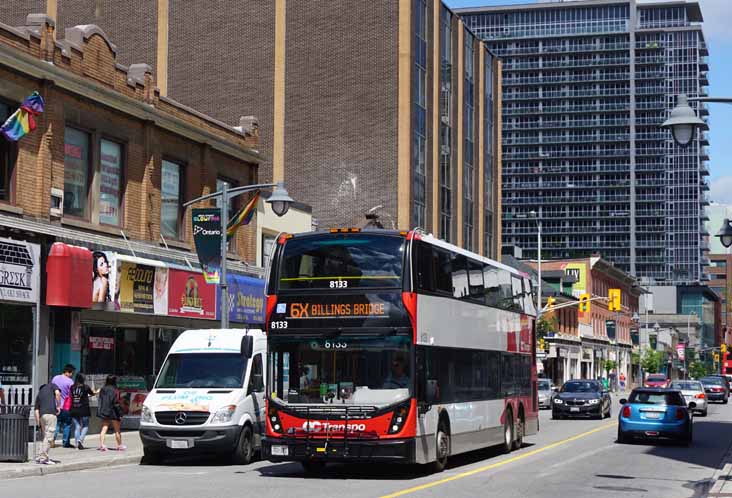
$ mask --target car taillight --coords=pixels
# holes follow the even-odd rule
[[[678,420],[684,420],[686,417],[686,412],[684,409],[678,408],[677,407],[675,418]]]
[[[705,399],[705,395],[704,393],[700,393],[695,395],[695,398],[700,399]]]
[[[625,406],[622,411],[622,416],[627,418],[631,416],[631,410],[630,406]]]

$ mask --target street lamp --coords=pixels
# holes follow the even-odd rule
[[[696,116],[695,111],[688,105],[689,101],[723,103],[732,103],[732,98],[722,97],[688,97],[684,93],[677,96],[677,105],[671,112],[669,118],[660,126],[663,128],[670,128],[674,140],[679,146],[684,147],[688,146],[693,139],[695,130],[700,126],[706,126],[705,122]]]
[[[537,320],[541,316],[542,308],[542,282],[541,259],[541,251],[542,233],[541,235],[542,228],[541,221],[536,211],[530,210],[529,216],[535,220],[537,225],[537,285],[538,289],[537,302]]]
[[[732,226],[730,226],[730,219],[725,218],[723,222],[722,226],[716,235],[720,240],[723,246],[728,249],[732,246]]]
[[[229,200],[244,193],[267,189],[273,189],[271,194],[265,202],[269,203],[274,213],[279,217],[285,216],[294,200],[289,195],[282,182],[244,186],[229,189],[228,184],[224,181],[222,190],[202,196],[184,203],[183,207],[187,207],[202,201],[215,198],[221,198],[221,257],[220,288],[220,303],[221,323],[220,328],[225,329],[229,327],[229,307],[227,276],[227,228],[229,223],[228,214]]]
[[[690,331],[689,333],[690,326],[691,315],[697,316],[697,313],[693,310],[688,314],[687,319],[687,346],[690,342]],[[687,367],[686,352],[684,349],[684,379],[688,378],[687,377]]]

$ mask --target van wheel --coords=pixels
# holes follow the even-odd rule
[[[302,467],[306,474],[306,475],[315,476],[321,475],[324,471],[326,465],[325,462],[316,460],[306,460],[301,462]]]
[[[503,453],[510,453],[512,449],[513,445],[514,435],[513,436],[514,430],[512,410],[508,409],[505,416],[504,423],[504,438],[502,446],[503,450]]]
[[[242,429],[238,442],[233,454],[233,463],[239,465],[248,465],[252,461],[254,452],[253,435],[251,427],[249,425],[245,425]]]
[[[444,422],[440,422],[436,436],[436,459],[432,464],[432,472],[437,473],[442,472],[446,466],[449,454],[450,442],[450,438]]]
[[[141,461],[141,465],[158,465],[162,463],[163,457],[162,453],[158,451],[154,451],[150,449],[143,448],[143,455]]]

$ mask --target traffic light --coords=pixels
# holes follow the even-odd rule
[[[549,311],[553,311],[553,308],[556,301],[556,298],[550,296],[550,297],[547,298],[546,310]]]
[[[621,311],[621,289],[616,289],[610,288],[612,289],[608,289],[608,311]]]
[[[581,312],[589,312],[590,310],[590,301],[591,295],[588,293],[584,293],[580,295],[579,310]]]
[[[720,351],[722,354],[727,353],[727,345],[725,344],[721,344],[720,347]]]
[[[714,352],[713,355],[713,361],[716,363],[718,363],[720,358],[719,353]]]
[[[541,351],[545,351],[545,342],[544,338],[540,338],[539,341],[539,350]]]

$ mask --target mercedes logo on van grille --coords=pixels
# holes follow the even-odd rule
[[[175,423],[178,425],[184,425],[187,419],[187,414],[184,412],[178,412],[175,417]]]

